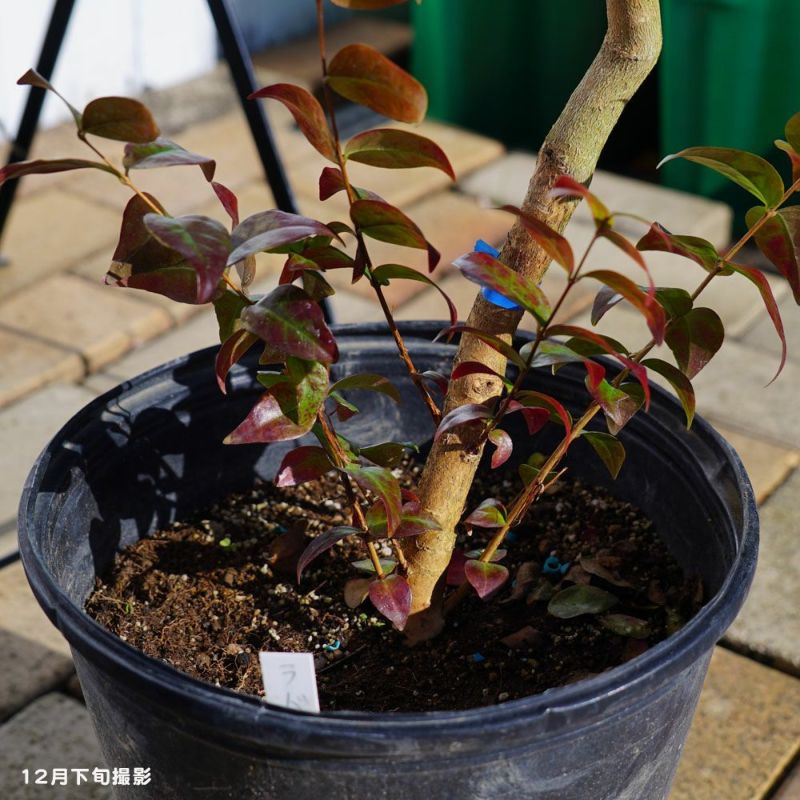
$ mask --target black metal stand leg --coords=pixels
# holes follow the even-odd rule
[[[44,77],[49,80],[52,75],[72,13],[75,0],[55,0],[53,10],[36,69]],[[16,137],[13,143],[8,163],[18,162],[26,159],[31,147],[46,94],[45,90],[31,86]],[[0,186],[0,241],[14,199],[19,181],[11,180]],[[1,255],[0,263],[4,263]]]

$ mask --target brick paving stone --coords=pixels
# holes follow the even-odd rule
[[[796,600],[800,594],[800,548],[796,545],[800,526],[800,510],[797,500],[800,489],[800,472],[795,471],[761,508],[761,547],[753,587],[742,611],[737,618],[728,634],[730,641],[737,645],[767,656],[779,665],[788,667],[796,671],[800,671],[800,609]]]
[[[14,292],[24,287],[39,283],[42,279],[98,251],[107,243],[113,248],[119,229],[119,215],[94,203],[58,189],[54,188],[31,196],[19,198],[14,204],[4,232],[2,254],[10,259],[10,265],[0,270],[0,298],[7,299]]]
[[[16,526],[12,521],[7,521],[0,529],[0,560],[13,556],[18,550],[18,540]]]
[[[788,449],[718,425],[717,430],[734,448],[741,458],[753,486],[757,502],[763,504],[800,463],[800,454],[799,450]]]
[[[800,681],[794,678],[718,647],[714,655],[669,800],[762,800],[797,752],[800,745]]]
[[[40,608],[29,587],[20,561],[0,570],[0,670],[4,678],[0,684],[0,719],[5,719],[37,697],[64,683],[73,671],[72,661],[68,645]]]
[[[54,381],[70,381],[79,379],[85,371],[83,362],[79,355],[66,349],[24,334],[0,328],[0,352],[2,352],[2,370],[0,370],[0,407],[7,405]]]
[[[35,702],[0,727],[0,786],[4,800],[112,800],[111,788],[92,782],[92,769],[105,767],[97,738],[88,713],[79,701],[60,693],[50,693]],[[35,769],[47,769],[49,777],[53,768],[88,769],[87,781],[78,786],[73,773],[68,773],[68,786],[24,785],[23,769],[29,769],[30,780],[34,781]]]
[[[78,386],[67,384],[53,384],[26,399],[0,410],[0,440],[4,444],[0,451],[0,475],[4,476],[0,484],[0,526],[16,518],[17,509],[24,481],[35,459],[50,439],[67,420],[93,398],[94,394]]]
[[[800,767],[796,766],[785,779],[781,782],[777,791],[772,797],[772,800],[800,800]]]
[[[114,292],[73,275],[54,275],[36,286],[19,293],[0,306],[0,324],[16,332],[38,337],[41,341],[65,347],[79,353],[85,360],[89,370],[94,371],[121,355],[134,344],[151,338],[168,329],[172,323],[167,313],[157,307],[140,302],[122,291]]]
[[[689,234],[706,238],[719,247],[726,245],[730,235],[732,215],[729,207],[722,203],[697,196],[601,171],[595,172],[590,189],[613,211],[623,211],[636,213],[648,219],[657,220],[676,233]],[[526,194],[530,178],[535,168],[536,155],[523,152],[512,152],[459,182],[463,191],[499,203],[521,204]],[[576,212],[576,221],[591,225],[589,212],[583,203]],[[621,229],[628,223],[621,219],[618,223]]]

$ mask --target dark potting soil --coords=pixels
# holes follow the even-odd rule
[[[686,577],[641,511],[600,489],[566,479],[558,483],[534,505],[526,520],[513,531],[504,562],[513,578],[487,603],[472,595],[449,617],[447,630],[435,640],[410,648],[367,600],[352,610],[344,601],[343,585],[358,575],[350,563],[367,556],[358,542],[345,540],[312,563],[298,587],[294,574],[298,556],[311,537],[346,521],[346,502],[337,480],[328,477],[287,490],[263,482],[247,493],[232,496],[197,517],[136,543],[118,556],[109,573],[101,577],[86,605],[89,614],[128,643],[196,678],[245,693],[263,695],[258,654],[259,650],[315,652],[321,710],[414,711],[466,709],[523,697],[600,673],[640,654],[684,624],[703,604],[700,579]],[[548,613],[548,601],[556,591],[575,585],[603,588],[619,600],[609,611],[563,619]],[[478,478],[469,501],[470,510],[488,496],[510,499],[519,480],[513,472],[496,471]],[[479,528],[458,534],[461,550],[480,548],[490,533]],[[413,484],[418,466],[409,466],[400,481]]]

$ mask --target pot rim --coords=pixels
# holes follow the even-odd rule
[[[483,737],[492,736],[492,729],[505,730],[530,724],[531,717],[563,717],[569,727],[586,725],[586,711],[605,713],[629,691],[649,684],[651,693],[710,650],[737,614],[752,579],[757,552],[758,518],[752,487],[737,453],[706,421],[696,415],[692,428],[722,457],[728,458],[736,475],[742,512],[741,535],[730,571],[717,592],[682,629],[630,661],[593,677],[533,695],[495,705],[456,711],[398,712],[329,711],[313,714],[270,706],[256,696],[245,695],[195,679],[142,652],[110,633],[69,599],[50,574],[34,541],[37,491],[49,463],[50,448],[128,388],[160,373],[207,361],[217,345],[169,361],[110,390],[88,404],[58,432],[37,459],[27,479],[20,504],[19,535],[22,562],[32,588],[43,609],[73,647],[120,670],[133,685],[148,684],[178,700],[186,711],[201,720],[212,707],[217,718],[221,710],[247,739],[257,739],[257,728],[267,726],[288,736],[346,737],[353,747],[366,734],[377,738],[406,734],[415,738],[456,738],[471,727]],[[332,326],[337,336],[386,334],[383,326],[378,323]],[[414,322],[400,324],[401,332],[410,337],[428,337],[447,323]],[[652,386],[653,395],[679,410],[678,402],[660,387]]]

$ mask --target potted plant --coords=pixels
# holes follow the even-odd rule
[[[756,563],[757,519],[749,482],[735,453],[701,420],[695,420],[691,380],[722,344],[722,322],[698,301],[709,281],[736,273],[755,284],[783,342],[780,318],[767,279],[733,259],[752,238],[775,261],[798,295],[793,209],[781,207],[800,184],[800,121],[795,117],[783,144],[795,172],[788,190],[771,164],[754,155],[720,148],[692,148],[678,155],[716,169],[757,197],[747,234],[721,255],[706,241],[647,226],[636,248],[614,229],[614,215],[587,189],[600,149],[624,104],[657,60],[660,38],[657,0],[609,1],[609,32],[599,55],[540,150],[539,165],[522,208],[506,208],[517,219],[500,253],[483,246],[457,260],[459,270],[482,289],[465,326],[453,311],[442,336],[441,324],[396,324],[382,288],[388,281],[432,279],[399,264],[373,264],[368,241],[375,239],[427,251],[431,272],[439,258],[426,236],[406,215],[369,191],[350,184],[346,167],[351,160],[380,167],[434,167],[452,173],[447,157],[435,144],[406,129],[382,128],[340,141],[334,112],[333,93],[407,123],[425,115],[425,90],[410,76],[366,45],[349,45],[328,61],[318,0],[325,108],[309,92],[283,83],[256,93],[286,104],[311,145],[332,163],[320,175],[320,197],[345,192],[350,220],[322,222],[273,210],[240,220],[235,195],[213,180],[214,162],[162,138],[149,112],[137,100],[98,98],[81,112],[72,109],[80,137],[100,159],[29,162],[6,167],[0,181],[25,174],[94,167],[112,173],[132,189],[108,282],[161,293],[181,302],[214,303],[223,344],[149,372],[96,400],[70,421],[41,456],[27,482],[20,515],[21,555],[34,592],[67,639],[109,764],[149,766],[155,778],[139,797],[403,797],[424,790],[430,797],[665,798],[713,647],[742,604]],[[266,510],[269,540],[233,541],[212,526],[190,536],[198,561],[171,583],[187,582],[206,554],[261,547],[263,580],[249,572],[249,586],[267,586],[288,564],[299,580],[361,544],[368,578],[344,575],[347,604],[369,630],[370,653],[389,653],[370,689],[379,696],[384,685],[398,685],[408,701],[403,713],[375,713],[358,706],[318,714],[266,705],[259,697],[200,681],[140,652],[95,622],[83,611],[98,576],[108,572],[116,554],[235,491],[269,477],[291,490],[312,480],[343,494],[333,516],[341,519],[310,536],[304,527],[280,531]],[[480,617],[480,608],[536,609],[559,625],[579,617],[612,633],[625,663],[539,694],[481,693],[480,683],[494,680],[478,650],[443,677],[458,684],[462,671],[477,681],[481,707],[413,713],[426,707],[416,686],[420,661],[430,663]],[[641,595],[612,559],[586,558],[581,550],[597,532],[583,531],[575,545],[575,564],[538,550],[536,561],[503,563],[501,546],[537,548],[533,539],[522,545],[519,527],[534,502],[545,503],[566,470],[595,485],[617,476],[612,493],[638,505],[652,518],[672,556],[689,571],[700,573],[706,600],[698,586],[668,609],[657,579]],[[155,197],[140,192],[131,171],[169,165],[200,165],[230,218],[230,227],[205,216],[170,217]],[[624,299],[643,314],[653,338],[637,350],[554,318],[569,292],[586,279],[601,284],[592,313],[596,320]],[[328,327],[318,302],[332,291],[324,273],[347,269],[355,280],[369,281],[386,316],[387,326]],[[642,285],[612,270],[588,270],[560,234],[579,200],[589,204],[596,225],[592,245],[601,238],[641,268]],[[466,525],[483,533],[472,552],[455,545],[467,496],[487,444],[486,474],[516,460],[521,480],[503,501],[494,493],[467,509]],[[659,249],[693,260],[706,272],[694,292],[653,285],[642,252]],[[257,252],[281,252],[287,257],[278,288],[254,298],[249,292]],[[542,632],[521,624],[505,644],[522,676],[544,641]],[[416,486],[396,470],[409,441],[429,449]],[[566,273],[563,293],[551,302],[537,286],[552,260]],[[195,641],[178,618],[161,629],[192,661]],[[124,171],[107,159],[93,137],[125,141]],[[215,628],[222,590],[211,589],[197,631]],[[304,650],[304,642],[280,643],[281,632],[268,626],[258,649]],[[333,0],[338,6],[379,9],[402,0]],[[328,642],[329,667],[357,657]],[[676,631],[660,643],[644,618],[650,608],[664,632]],[[252,657],[232,641],[229,654],[246,672]],[[535,321],[536,334],[513,335],[524,312]],[[659,374],[679,396],[679,405],[647,379]],[[134,626],[143,627],[137,610],[113,598]],[[676,364],[651,356],[651,349],[665,342]],[[33,71],[22,82],[54,89]],[[698,612],[681,617],[680,603]]]

